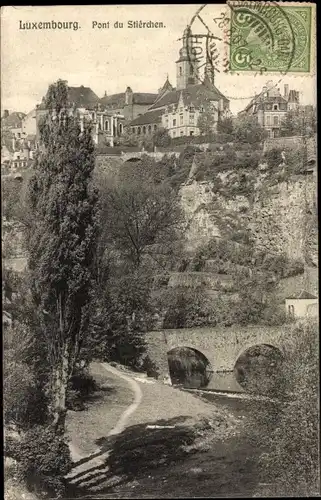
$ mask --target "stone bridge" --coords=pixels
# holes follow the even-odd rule
[[[250,347],[261,345],[268,345],[276,348],[283,354],[283,340],[291,334],[291,326],[284,327],[250,326],[242,327],[234,326],[232,327],[217,327],[197,328],[153,331],[146,334],[147,349],[147,353],[151,359],[159,368],[161,377],[168,376],[169,372],[167,353],[177,347],[186,347],[194,349],[202,353],[210,363],[213,372],[229,372],[233,371],[238,358]]]
[[[180,153],[178,152],[169,151],[165,152],[152,152],[142,151],[140,152],[128,152],[126,153],[122,152],[120,157],[123,162],[129,161],[133,162],[134,161],[139,161],[142,157],[142,156],[146,155],[153,158],[157,161],[161,160],[165,155],[179,157]]]

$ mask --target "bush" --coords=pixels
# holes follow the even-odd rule
[[[148,377],[152,377],[156,379],[158,379],[159,375],[159,369],[156,363],[152,361],[149,355],[148,355],[143,359],[142,370],[146,373]]]
[[[84,404],[86,399],[94,392],[99,389],[97,385],[94,378],[89,374],[87,370],[82,369],[78,368],[74,373],[71,378],[68,385],[67,402],[67,408],[74,410],[80,410],[84,409]]]
[[[65,490],[65,481],[64,476],[71,470],[72,464],[69,448],[62,436],[57,435],[53,428],[49,427],[35,426],[34,428],[25,433],[20,442],[17,444],[19,457],[18,468],[18,478],[26,483],[29,488],[40,492],[44,492],[51,497],[54,496],[61,498]]]
[[[319,340],[318,325],[315,321],[309,320],[296,325],[291,333],[291,337],[284,344],[285,363],[283,363],[277,389],[278,397],[284,401],[280,407],[268,409],[265,405],[257,406],[253,409],[250,425],[252,430],[257,429],[256,440],[265,446],[267,451],[261,458],[261,466],[267,476],[267,480],[276,485],[274,495],[299,496],[320,496],[319,431]]]

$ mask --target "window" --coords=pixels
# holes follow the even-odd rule
[[[180,136],[183,136],[184,135],[184,131],[181,131],[180,134]]]
[[[179,70],[179,76],[182,76],[182,68],[180,65]]]
[[[204,107],[202,106],[200,106],[200,112],[204,112]]]
[[[189,108],[189,112],[192,113],[194,113],[195,109],[194,106],[190,106]]]
[[[192,76],[194,72],[193,70],[193,66],[190,64],[189,70],[189,74]]]
[[[279,124],[279,118],[276,114],[274,117],[273,115],[273,124],[274,126],[278,126]]]
[[[190,114],[189,116],[189,120],[190,124],[194,124],[195,115],[194,114]]]
[[[132,133],[136,134],[135,133],[136,129],[134,128],[136,127],[132,127]]]
[[[172,131],[174,132],[172,133],[174,138],[176,135],[176,131]]]
[[[119,127],[119,133],[122,134],[123,128],[123,126],[120,122]]]
[[[148,127],[148,134],[151,134],[152,132],[152,127],[150,124]]]
[[[96,119],[95,118],[95,113],[92,113],[92,120]]]
[[[288,313],[290,316],[294,316],[294,307],[293,305],[289,305],[288,308]]]
[[[146,126],[143,126],[143,134],[146,134]]]
[[[168,123],[169,121],[167,117],[165,120],[165,124],[167,128],[168,127]]]
[[[179,113],[183,113],[183,107],[180,107],[179,111],[181,112]]]
[[[106,119],[104,127],[105,132],[106,131],[110,130],[109,129],[109,123]]]
[[[190,131],[190,136],[193,136],[194,135],[194,131]]]
[[[271,124],[271,116],[269,115],[267,116],[266,117],[266,125],[270,126]]]
[[[173,127],[177,126],[176,125],[176,119],[173,119]]]
[[[157,125],[155,123],[154,127],[154,131],[158,130],[157,129]]]
[[[137,134],[140,135],[141,133],[141,129],[139,126],[137,129]]]
[[[276,104],[273,105],[273,110],[278,110],[278,105]]]
[[[182,126],[183,122],[183,114],[180,114],[180,123]]]

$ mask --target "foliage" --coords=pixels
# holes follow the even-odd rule
[[[215,116],[212,110],[208,109],[201,113],[200,114],[197,121],[197,127],[199,128],[200,132],[201,135],[212,134],[210,133],[214,131],[213,130],[215,123]]]
[[[145,351],[144,332],[152,327],[154,315],[154,310],[150,299],[152,280],[150,276],[141,274],[137,271],[128,274],[124,273],[109,279],[107,288],[102,289],[97,300],[96,313],[92,321],[91,330],[92,345],[88,346],[97,357],[110,361],[115,361],[136,368],[140,368],[141,358]]]
[[[158,128],[158,129],[153,135],[153,142],[154,146],[159,147],[168,147],[171,143],[171,138],[169,134],[167,129],[163,128]]]
[[[210,323],[210,302],[206,294],[204,287],[200,286],[193,287],[177,286],[166,290],[162,298],[162,307],[166,312],[163,324],[164,328],[182,328],[199,327],[207,325]]]
[[[274,407],[270,409],[264,405],[254,408],[250,424],[252,431],[257,428],[260,432],[255,438],[266,446],[266,452],[261,458],[261,465],[274,487],[273,495],[310,496],[319,496],[320,490],[319,438],[319,337],[318,324],[312,320],[297,323],[293,329],[291,337],[287,338],[284,345],[284,351],[286,363],[283,363],[277,390],[278,397],[284,401],[275,413]]]
[[[233,132],[234,127],[233,124],[233,120],[231,117],[227,117],[219,120],[217,125],[217,129],[218,133],[231,135]]]
[[[64,476],[70,471],[72,464],[69,448],[65,442],[63,436],[56,433],[54,429],[50,427],[36,426],[24,434],[21,440],[17,445],[16,453],[19,458],[18,467],[18,477],[26,483],[31,488],[35,488],[45,492],[51,496],[62,498],[65,488],[65,483]]]
[[[88,370],[83,368],[77,367],[72,375],[68,384],[67,401],[67,407],[74,410],[79,409],[84,409],[84,404],[87,398],[96,391],[97,391],[98,387],[96,383],[94,378],[89,374]]]
[[[153,362],[148,354],[144,359],[141,367],[142,371],[146,372],[146,373],[148,377],[152,377],[156,379],[158,379],[159,375],[159,369],[157,365],[154,361]]]
[[[238,116],[234,124],[234,135],[235,141],[242,143],[247,143],[252,144],[260,142],[264,140],[265,136],[265,132],[263,128],[259,125],[255,117],[244,115],[242,116]]]
[[[3,332],[4,339],[3,362],[4,416],[6,424],[13,424],[20,430],[25,430],[37,424],[42,424],[46,422],[48,416],[47,411],[47,406],[48,402],[44,392],[41,379],[38,379],[33,368],[33,360],[29,358],[31,355],[34,359],[35,351],[39,346],[35,345],[33,336],[27,326],[15,322],[12,327],[4,327]]]
[[[93,262],[96,249],[97,233],[97,193],[91,188],[91,178],[94,167],[94,146],[89,125],[81,132],[77,116],[69,116],[68,90],[65,82],[59,81],[49,87],[46,99],[46,106],[48,113],[40,128],[43,151],[35,163],[34,174],[30,182],[30,208],[33,216],[31,228],[28,235],[29,266],[31,273],[31,287],[33,303],[38,315],[43,337],[47,345],[48,365],[51,369],[52,411],[56,422],[64,420],[65,410],[65,399],[67,384],[80,351],[82,342],[87,333],[89,318],[89,307],[93,285]]]
[[[283,148],[279,147],[277,148],[273,148],[269,150],[264,154],[264,158],[266,161],[269,167],[273,169],[279,167],[282,162],[282,154]]]
[[[127,129],[126,127],[120,139],[120,145],[130,147],[137,147],[139,143],[138,138],[134,133],[132,133],[130,128],[128,127]]]
[[[307,107],[303,108],[300,108],[288,111],[286,114],[285,118],[282,122],[280,132],[281,136],[301,136],[305,135],[307,136],[311,136],[317,132],[317,120],[316,109],[312,107]]]
[[[175,234],[180,226],[181,216],[176,195],[167,184],[156,184],[142,178],[138,179],[133,178],[130,182],[122,179],[122,182],[101,186],[102,208],[102,218],[104,224],[108,223],[108,238],[137,268],[141,264],[143,255],[154,245],[175,239]]]

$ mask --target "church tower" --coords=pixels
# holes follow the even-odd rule
[[[211,53],[210,55],[209,50],[207,47],[206,56],[206,62],[204,70],[204,83],[206,83],[214,85],[214,67],[213,63],[211,59]]]
[[[176,86],[177,90],[181,90],[187,88],[188,85],[193,85],[198,83],[198,70],[197,66],[196,55],[193,50],[192,31],[189,26],[184,30],[183,39],[183,46],[179,52],[179,58],[176,62],[177,74],[177,84]]]

